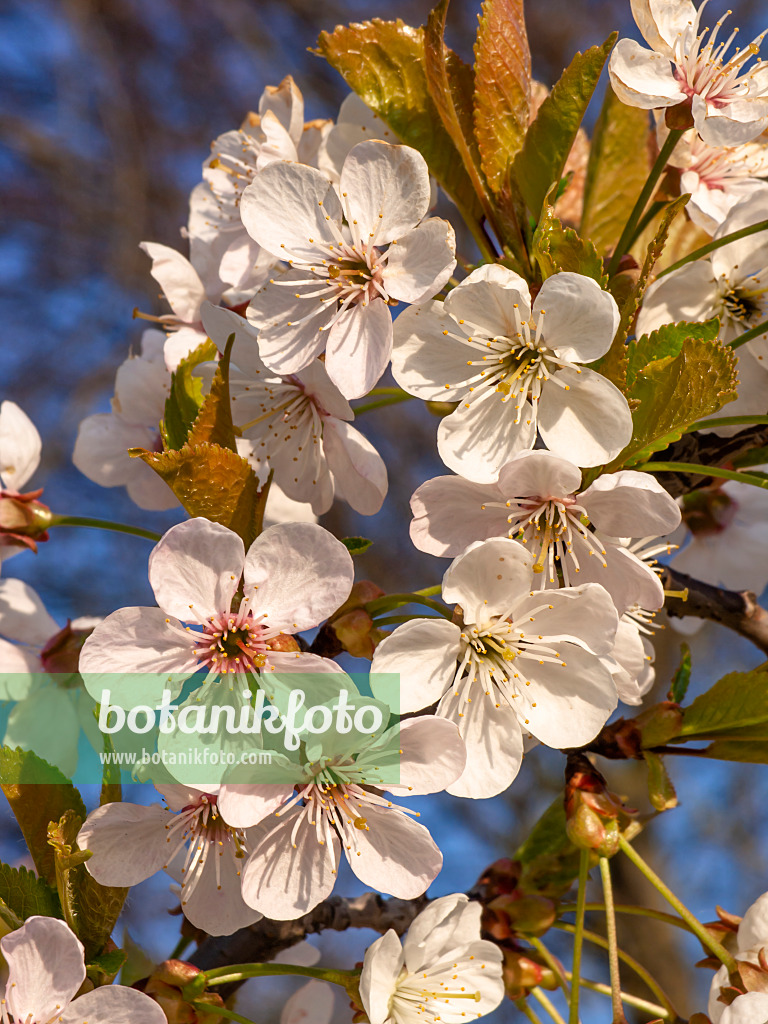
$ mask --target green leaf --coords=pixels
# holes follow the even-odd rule
[[[690,682],[692,663],[690,646],[686,643],[682,641],[681,646],[681,661],[673,676],[669,693],[669,700],[673,701],[678,704],[682,702],[685,697]]]
[[[683,322],[665,325],[648,335],[644,335],[639,339],[629,344],[627,354],[627,387],[631,389],[634,385],[638,375],[652,362],[671,356],[676,356],[681,352],[686,339],[695,338],[707,341],[716,341],[719,331],[719,319],[715,318],[706,322],[694,323]]]
[[[363,537],[350,537],[346,538],[342,538],[341,542],[345,545],[347,549],[353,556],[363,554],[372,545],[373,541]]]
[[[116,922],[129,890],[125,887],[109,887],[98,884],[87,870],[77,843],[77,835],[85,819],[69,809],[57,822],[52,822],[49,829],[49,839],[55,858],[55,877],[64,919],[83,944],[87,964],[102,954]]]
[[[608,281],[602,260],[593,244],[580,238],[573,229],[564,227],[555,214],[554,209],[548,200],[557,186],[552,186],[549,191],[542,214],[533,237],[531,248],[531,259],[539,266],[543,279],[547,278],[558,272],[569,271],[593,278],[603,289],[607,289]]]
[[[648,770],[648,790],[651,803],[657,811],[661,812],[676,807],[678,802],[676,792],[662,756],[646,749],[643,754]]]
[[[531,93],[531,60],[524,18],[523,0],[484,0],[475,45],[475,83],[474,114],[475,132],[483,170],[492,190],[499,193],[507,181],[512,160],[521,148],[528,128]]]
[[[44,880],[24,867],[14,868],[0,862],[0,915],[7,926],[13,928],[18,927],[30,916],[61,917],[61,909],[56,891]],[[13,924],[14,920],[19,923]]]
[[[374,20],[337,27],[332,33],[324,32],[319,37],[317,50],[344,78],[347,84],[396,134],[402,142],[418,150],[425,159],[434,177],[468,220],[479,221],[483,215],[482,207],[461,155],[442,121],[428,88],[425,65],[424,29],[407,26],[401,21]],[[452,79],[463,84],[470,69],[462,70],[459,59],[453,54],[450,58]]]
[[[135,942],[126,929],[123,933],[122,943],[126,958],[121,971],[120,984],[131,987],[135,982],[147,977],[151,974],[155,966],[155,961]]]
[[[86,975],[98,985],[110,984],[126,962],[127,956],[126,951],[119,949],[114,949],[93,958],[86,966]]]
[[[187,443],[191,445],[210,443],[236,452],[236,436],[232,418],[229,385],[229,367],[231,350],[235,339],[234,331],[228,338],[224,352],[217,365],[210,389],[188,434]]]
[[[763,446],[755,448],[732,459],[733,466],[737,469],[750,467],[768,462],[768,446]]]
[[[51,821],[58,821],[66,811],[72,810],[84,819],[86,810],[79,792],[60,771],[30,751],[1,747],[0,752],[0,783],[18,823],[39,875],[50,883],[55,884],[55,871],[53,851],[48,844],[48,826]]]
[[[165,480],[191,517],[201,516],[223,525],[239,534],[247,548],[261,531],[268,487],[259,488],[259,481],[247,460],[225,447],[210,443],[194,445],[186,444],[179,450],[158,453],[141,450],[132,450],[157,472]]]
[[[558,796],[547,809],[534,826],[528,837],[513,855],[513,859],[521,863],[522,871],[518,886],[522,892],[538,893],[556,898],[568,889],[578,875],[580,855],[578,850],[569,840],[566,831],[566,818],[562,796]]]
[[[583,54],[578,52],[542,104],[535,119],[528,129],[521,151],[514,157],[513,171],[519,188],[531,213],[537,218],[550,186],[560,182],[566,162],[608,56],[619,34],[614,31],[603,45],[592,47]]]
[[[215,359],[217,352],[217,346],[207,338],[182,361],[172,375],[170,394],[166,401],[165,416],[161,429],[164,445],[168,449],[179,450],[184,444],[203,404],[203,380],[194,374],[194,370],[201,364]]]
[[[768,729],[762,738],[757,740],[747,739],[742,740],[736,739],[727,739],[717,740],[708,746],[703,753],[708,758],[720,760],[759,764],[768,764]]]
[[[593,135],[586,177],[583,212],[580,230],[582,236],[591,240],[601,254],[615,246],[646,181],[651,165],[649,145],[650,137],[648,111],[624,105],[609,86],[606,91],[601,111]]]
[[[734,737],[749,740],[761,739],[768,743],[768,663],[748,672],[736,672],[726,675],[705,693],[696,698],[691,705],[683,710],[684,716],[679,739],[730,739]]]

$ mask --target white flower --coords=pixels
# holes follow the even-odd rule
[[[430,191],[427,165],[419,153],[410,148],[373,141],[357,144],[344,161],[339,196],[327,176],[311,167],[282,162],[270,164],[243,193],[241,207],[242,220],[250,235],[265,249],[289,263],[291,269],[270,281],[254,298],[247,312],[249,322],[259,330],[260,356],[269,368],[281,374],[292,374],[305,368],[325,349],[328,376],[346,398],[360,397],[370,390],[385,370],[393,347],[390,301],[419,302],[440,290],[455,268],[455,238],[451,224],[437,217],[421,222],[429,207]]]
[[[231,673],[241,688],[247,689],[248,675],[277,670],[314,672],[337,671],[335,664],[313,655],[272,649],[278,635],[297,633],[315,626],[339,607],[350,593],[354,572],[348,550],[322,527],[307,523],[281,524],[267,528],[246,551],[238,534],[203,518],[195,518],[172,527],[153,550],[149,560],[149,577],[159,608],[123,608],[107,616],[86,641],[80,659],[80,671],[85,674],[86,687],[98,701],[105,684],[102,673],[132,674],[130,690],[123,695],[130,708],[143,699],[159,698],[166,687],[176,697],[186,676],[206,670],[208,680]],[[147,694],[140,694],[136,673],[151,673],[146,682]],[[242,580],[244,595],[235,611],[231,606]],[[175,679],[163,685],[162,674],[174,673]]]
[[[330,895],[336,879],[341,849],[357,877],[366,885],[405,900],[422,895],[442,867],[442,855],[426,828],[407,816],[416,813],[393,804],[381,791],[415,796],[442,791],[459,777],[465,765],[465,749],[455,725],[432,716],[413,718],[387,730],[388,710],[383,708],[383,731],[360,733],[327,732],[314,739],[311,761],[301,767],[296,793],[274,812],[277,819],[259,825],[243,875],[244,900],[269,918],[283,920],[300,917]],[[383,763],[395,768],[400,782],[392,783],[381,773]],[[371,698],[357,698],[369,705]]]
[[[725,57],[738,30],[734,31],[726,41],[718,43],[717,37],[727,15],[720,19],[711,32],[699,28],[705,2],[697,10],[691,0],[630,0],[636,23],[651,50],[630,39],[620,39],[611,56],[609,70],[612,86],[620,100],[628,105],[646,109],[667,108],[689,102],[696,130],[707,144],[713,146],[735,146],[755,139],[768,125],[768,62],[758,59],[748,68],[748,62],[758,53],[764,32],[744,48],[737,48],[729,58]]]
[[[690,540],[675,557],[673,563],[675,569],[711,584],[739,590],[748,589],[760,594],[768,583],[768,561],[765,557],[768,540],[768,492],[759,487],[727,480],[722,486],[701,489],[683,497],[683,520],[690,532]],[[754,467],[765,472],[768,466]]]
[[[211,786],[208,791],[181,785],[157,786],[168,807],[157,804],[146,806],[122,802],[104,804],[89,814],[78,835],[79,847],[93,851],[85,866],[98,883],[108,886],[133,886],[163,869],[181,882],[181,904],[185,915],[193,925],[212,934],[228,934],[257,920],[262,916],[245,904],[241,895],[241,869],[249,850],[254,825],[272,811],[282,798],[281,787],[268,785],[244,787]]]
[[[723,1008],[717,1017],[717,1024],[766,1024],[768,1020],[768,993],[752,991],[739,996],[728,1006]]]
[[[526,545],[533,558],[534,585],[538,588],[559,587],[558,566],[565,586],[586,582],[598,582],[608,590],[621,613],[636,603],[653,610],[663,605],[663,591],[655,573],[625,546],[617,543],[613,538],[666,534],[678,526],[681,510],[652,475],[629,470],[603,475],[580,494],[581,472],[575,465],[546,451],[525,451],[502,467],[497,483],[481,484],[450,476],[433,478],[417,489],[412,498],[411,539],[416,547],[431,554],[456,557],[472,542],[496,536],[509,536]]]
[[[316,359],[300,372],[282,378],[266,368],[259,355],[259,347],[244,320],[230,311],[207,305],[202,312],[209,336],[222,348],[231,332],[237,334],[231,357],[235,365],[230,372],[230,390],[234,420],[251,446],[254,457],[260,462],[266,460],[275,473],[275,481],[291,499],[310,503],[316,515],[329,510],[335,496],[343,498],[358,512],[369,516],[378,512],[386,495],[388,484],[385,464],[376,450],[349,422],[354,416],[352,409],[329,378],[323,363]]]
[[[738,997],[728,1006],[719,1000],[721,987],[729,987],[729,974],[723,965],[718,970],[711,981],[708,1010],[708,1015],[714,1024],[764,1024],[768,1019],[768,994],[761,992],[750,992]],[[739,924],[737,932],[735,956],[737,960],[757,964],[761,950],[768,956],[768,893],[764,893],[749,908]]]
[[[121,985],[100,987],[74,999],[86,976],[83,946],[65,922],[50,917],[32,916],[17,930],[5,935],[0,942],[0,949],[8,966],[8,979],[0,1013],[3,1024],[33,1022],[40,1024],[126,1024],[166,1024],[166,1017],[159,1004],[143,993]]]
[[[172,490],[142,459],[130,458],[127,451],[132,446],[161,451],[159,424],[165,414],[165,402],[170,390],[171,376],[164,363],[165,334],[158,330],[151,329],[143,332],[140,356],[131,356],[118,368],[111,412],[89,416],[81,422],[73,454],[73,463],[85,476],[104,487],[125,486],[129,496],[140,508],[160,510],[174,507],[178,502]]]
[[[395,931],[390,929],[367,950],[360,979],[360,993],[370,1024],[458,1024],[489,1013],[500,1004],[504,996],[501,949],[492,942],[481,939],[480,923],[482,907],[461,893],[437,899],[415,918],[402,945]]]
[[[377,140],[395,144],[400,141],[395,134],[365,103],[354,91],[348,95],[341,104],[336,121],[329,129],[323,139],[318,152],[317,166],[335,182],[339,181],[345,159],[354,146],[366,140]]]
[[[520,767],[525,733],[554,748],[580,746],[592,740],[617,705],[617,692],[608,666],[599,659],[613,650],[619,615],[606,589],[594,583],[542,593],[532,592],[532,559],[521,544],[504,537],[473,544],[449,566],[443,580],[443,600],[460,606],[463,625],[441,619],[413,619],[398,628],[376,648],[371,671],[373,691],[377,695],[376,673],[400,673],[400,712],[418,711],[439,701],[436,714],[457,723],[467,746],[467,767],[460,780],[446,788],[454,795],[478,798],[493,796],[509,787]]]
[[[607,351],[618,327],[619,315],[615,300],[590,278],[564,271],[545,280],[531,311],[528,285],[518,274],[494,263],[477,268],[440,303],[436,301],[406,310],[396,319],[392,374],[407,392],[425,400],[458,401],[459,407],[441,421],[438,431],[438,452],[447,466],[474,482],[493,482],[502,466],[520,452],[535,447],[537,428],[547,448],[583,467],[609,462],[631,439],[632,421],[626,399],[608,379],[578,363],[591,362]]]
[[[0,405],[0,482],[3,490],[16,495],[32,476],[39,465],[41,452],[41,441],[39,433],[30,419],[17,404],[11,401],[3,401]]]

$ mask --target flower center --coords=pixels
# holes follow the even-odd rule
[[[766,90],[759,81],[758,73],[768,66],[768,62],[759,59],[746,72],[743,67],[750,59],[758,54],[765,33],[760,34],[744,49],[737,48],[726,61],[725,56],[738,32],[738,28],[734,30],[726,41],[717,44],[718,33],[731,11],[719,19],[711,33],[706,29],[699,33],[700,18],[707,3],[703,3],[698,10],[694,21],[686,31],[679,34],[674,44],[675,77],[680,87],[688,96],[699,95],[717,109],[726,106],[738,98],[744,99],[761,98]]]
[[[250,609],[236,612],[224,612],[212,617],[204,624],[202,633],[195,643],[195,653],[200,667],[222,675],[230,673],[255,673],[268,664],[268,656],[272,648],[269,642],[279,635],[279,630],[271,629],[256,621]]]
[[[228,826],[219,812],[216,795],[203,794],[197,802],[183,808],[166,827],[170,850],[163,868],[167,867],[187,843],[187,852],[181,872],[181,902],[183,908],[199,881],[209,859],[213,857],[216,889],[222,890],[221,877],[222,863],[229,859],[229,865],[225,864],[239,876],[241,866],[248,853],[244,831]]]
[[[686,494],[683,498],[682,518],[685,523],[695,536],[710,536],[723,532],[732,522],[738,510],[738,504],[722,490],[702,490]]]
[[[749,290],[744,288],[729,291],[723,298],[724,313],[730,318],[747,325],[757,320],[761,313],[759,300],[763,294],[763,290]]]
[[[390,1002],[390,1010],[399,1007],[401,1013],[392,1015],[397,1019],[405,1019],[415,1012],[425,1024],[441,1024],[446,1011],[452,1014],[460,1013],[462,1017],[472,1013],[472,1003],[478,1003],[483,999],[480,990],[460,985],[459,964],[453,964],[433,976],[411,975],[404,968],[404,973],[397,983]],[[457,1006],[452,1006],[455,1000],[460,1002]],[[483,1015],[478,1012],[478,1017]]]

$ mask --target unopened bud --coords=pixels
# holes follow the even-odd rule
[[[512,894],[497,897],[489,905],[488,909],[504,916],[509,923],[509,930],[512,935],[529,936],[539,936],[545,934],[552,926],[556,918],[556,910],[555,903],[546,897],[535,894],[522,895]]]
[[[294,653],[300,651],[301,648],[295,638],[291,635],[282,633],[268,641],[270,651]]]
[[[598,814],[582,802],[576,809],[572,817],[568,818],[566,825],[566,832],[570,841],[579,848],[594,849],[601,845],[605,837],[604,823]]]
[[[430,413],[440,418],[447,416],[457,408],[458,403],[443,401],[435,401],[431,400],[426,402],[426,406]]]
[[[148,978],[136,983],[134,987],[139,989],[152,998],[161,1006],[169,1024],[218,1024],[222,1019],[216,1012],[198,1010],[192,1005],[192,1001],[203,1003],[212,1008],[224,1008],[224,1002],[218,994],[205,991],[205,979],[203,973],[192,965],[180,960],[167,960],[159,965]],[[199,990],[195,982],[200,979]]]
[[[506,992],[510,999],[515,1000],[525,997],[532,988],[539,987],[551,990],[558,988],[559,982],[554,972],[547,966],[538,962],[532,957],[517,951],[504,948],[502,972]]]
[[[87,638],[93,631],[93,627],[86,628],[74,627],[69,620],[65,627],[49,639],[40,652],[40,658],[42,667],[46,673],[62,677],[56,681],[64,687],[79,685],[77,674],[80,652]]]
[[[373,621],[368,613],[362,608],[357,608],[335,619],[332,624],[333,629],[344,649],[355,657],[365,658],[371,661],[376,646],[381,638],[381,632],[373,628]]]
[[[37,500],[44,491],[40,489],[22,494],[8,491],[0,491],[0,546],[7,547],[27,548],[37,552],[37,543],[49,540],[47,532],[53,521],[53,515],[49,507]]]
[[[692,113],[692,103],[690,99],[686,99],[680,103],[665,109],[665,123],[667,128],[671,130],[680,130],[684,131],[694,127],[694,121]]]

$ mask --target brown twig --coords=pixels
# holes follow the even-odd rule
[[[736,592],[710,585],[665,566],[660,574],[665,590],[681,591],[687,589],[687,600],[675,597],[667,597],[665,608],[670,617],[694,617],[720,623],[748,639],[768,655],[768,612],[758,604],[755,594],[749,591]]]

